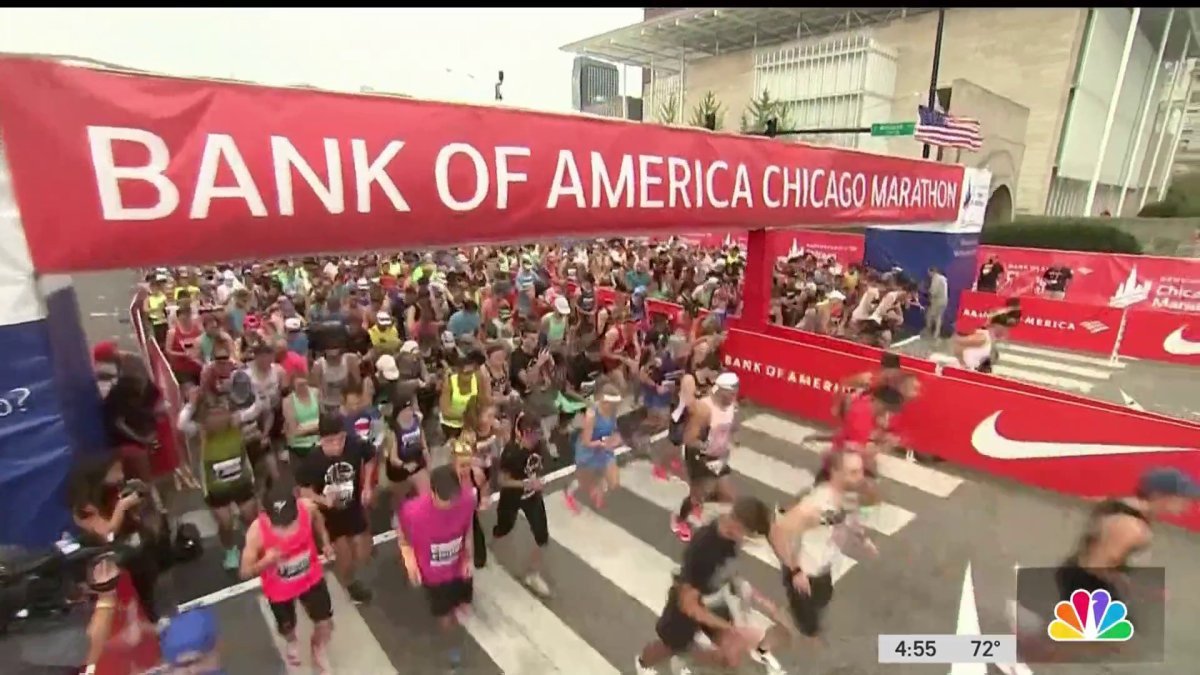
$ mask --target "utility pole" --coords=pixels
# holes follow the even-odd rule
[[[931,111],[936,109],[936,96],[938,85],[938,79],[940,63],[940,55],[943,39],[945,8],[939,8],[936,29],[930,83],[927,104]],[[927,143],[923,145],[922,155],[923,159],[929,159],[931,152],[931,146]]]

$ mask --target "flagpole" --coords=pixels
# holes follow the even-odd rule
[[[928,95],[928,107],[931,111],[936,109],[935,105],[940,61],[940,54],[942,45],[945,15],[945,9],[941,7],[938,11],[938,16],[933,54],[930,85]],[[923,146],[922,155],[923,159],[929,159],[932,147],[926,142]]]

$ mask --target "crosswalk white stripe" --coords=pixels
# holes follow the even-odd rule
[[[925,466],[887,455],[880,455],[876,458],[879,476],[942,498],[948,497],[957,487],[963,483],[963,479]],[[813,448],[799,443],[806,437],[821,433],[814,428],[771,414],[764,413],[752,417],[742,422],[743,427],[811,449]]]
[[[546,504],[551,536],[556,543],[572,553],[657,616],[664,607],[672,581],[672,575],[677,564],[654,547],[598,514],[585,508],[577,515],[570,511],[561,494],[547,496]],[[756,610],[751,613],[752,622],[757,626],[771,625],[768,619]],[[696,638],[701,645],[708,644],[707,638],[700,633]]]
[[[463,624],[470,635],[485,651],[502,672],[541,675],[592,673],[599,675],[618,675],[619,671],[499,565],[493,564],[475,572],[474,598],[472,609]]]
[[[999,347],[1002,352],[1018,352],[1060,360],[1077,362],[1117,370],[1125,368],[1125,362],[1114,362],[1109,358],[1077,354],[1056,350],[1033,347],[1023,344],[1005,343]]]
[[[670,512],[675,512],[689,491],[687,486],[680,482],[659,480],[653,477],[651,463],[644,461],[637,461],[627,464],[621,471],[621,487],[628,490],[641,498]],[[743,548],[745,552],[767,565],[779,569],[779,561],[765,540],[755,538],[747,540]],[[855,560],[846,556],[839,556],[831,576],[835,583],[856,564]]]
[[[815,478],[812,473],[741,446],[737,446],[730,452],[729,465],[734,471],[782,492],[793,495],[812,486]],[[873,530],[889,536],[895,534],[915,518],[915,513],[889,503],[883,502],[865,512],[861,519],[862,524]]]
[[[1038,368],[1066,373],[1077,376],[1101,380],[1106,380],[1111,378],[1115,371],[1110,369],[1068,364],[1058,360],[1028,356],[1017,353],[1002,354],[1001,360],[1005,363]]]
[[[399,673],[376,639],[345,590],[332,573],[325,573],[325,580],[332,601],[334,628],[326,657],[340,672],[353,673]],[[289,673],[307,673],[312,671],[310,643],[312,624],[298,600],[296,604],[298,642],[303,666],[287,668]],[[286,643],[275,629],[276,623],[268,602],[260,593],[258,603],[265,621],[272,631],[275,644],[282,660],[286,663]]]
[[[1029,370],[1015,368],[1001,364],[996,364],[993,368],[994,375],[1065,389],[1088,393],[1093,389],[1094,384],[1072,378],[1062,377]]]
[[[1006,366],[1001,363],[993,366],[993,374],[998,376],[1066,389],[1089,393],[1093,387],[1093,384],[1072,378],[1061,377],[1045,373]],[[936,353],[929,357],[933,361],[956,366],[958,362],[954,356],[946,354]],[[1001,361],[1009,355],[1002,355]]]

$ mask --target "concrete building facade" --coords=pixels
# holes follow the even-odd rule
[[[980,119],[985,141],[980,152],[935,151],[934,159],[990,169],[993,174],[992,218],[1008,218],[1015,214],[1081,215],[1108,212],[1136,213],[1144,193],[1151,199],[1170,176],[1172,150],[1183,129],[1181,105],[1174,101],[1181,82],[1190,82],[1189,57],[1200,51],[1193,36],[1196,21],[1192,10],[1109,8],[979,9],[946,10],[936,90],[939,105],[951,114]],[[569,45],[564,49],[643,68],[645,120],[679,124],[710,91],[724,107],[724,130],[735,130],[758,110],[752,102],[766,91],[779,104],[781,127],[808,130],[863,129],[874,123],[912,121],[929,96],[938,13],[930,9],[844,10],[805,8],[672,9],[647,7],[644,23]],[[922,146],[909,137],[882,137],[836,131],[792,137],[797,141],[845,146],[900,156],[921,157]],[[1200,151],[1200,124],[1190,145]],[[1200,118],[1200,96],[1194,106]]]

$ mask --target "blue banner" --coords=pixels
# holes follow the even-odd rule
[[[95,452],[108,448],[101,420],[99,397],[72,289],[68,287],[46,297],[50,318],[0,327],[0,418],[0,543],[42,547],[55,541],[60,533],[71,526],[65,490],[76,451]]]
[[[935,267],[947,277],[949,294],[943,327],[943,333],[953,330],[960,292],[971,287],[974,279],[976,252],[980,236],[978,232],[969,233],[942,231],[903,230],[891,228],[867,228],[864,244],[864,263],[872,269],[883,271],[899,268],[922,289],[922,305],[928,306],[929,267]],[[905,326],[915,331],[922,330],[924,323],[924,311],[912,310],[905,314]]]

